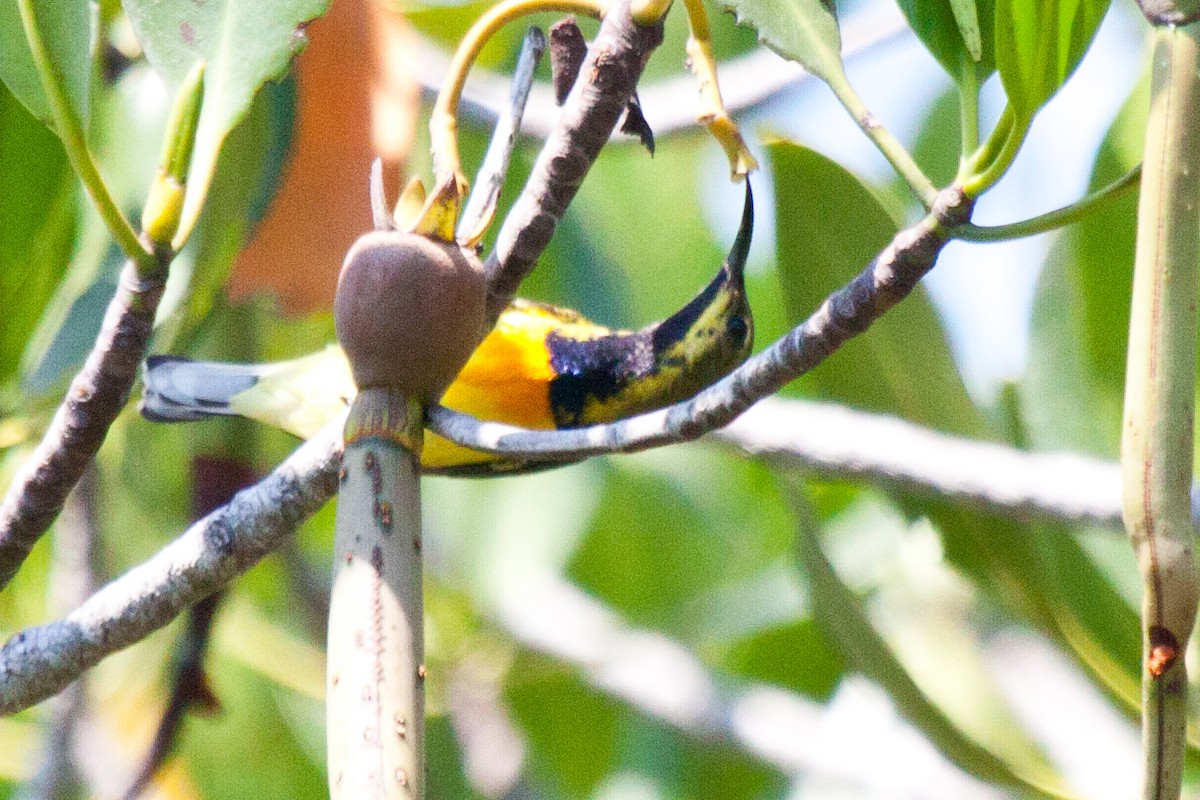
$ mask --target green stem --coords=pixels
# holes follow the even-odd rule
[[[1035,235],[1066,226],[1084,217],[1095,208],[1121,197],[1138,187],[1143,167],[1138,165],[1116,181],[1065,207],[1023,221],[995,226],[980,226],[968,223],[954,230],[952,234],[953,238],[966,241],[981,242],[1005,241]]]
[[[54,64],[40,32],[34,10],[34,0],[17,0],[26,37],[44,90],[49,100],[54,117],[55,129],[61,140],[68,158],[84,185],[104,222],[128,258],[136,263],[139,273],[145,274],[159,270],[159,264],[153,253],[141,244],[137,233],[118,208],[99,173],[86,139],[81,120],[69,97],[62,74]]]
[[[958,89],[960,104],[961,158],[964,162],[979,146],[979,119],[978,96],[979,91],[978,76],[974,63],[964,57]]]
[[[875,115],[867,109],[843,73],[829,78],[826,82],[839,101],[898,174],[908,185],[911,191],[928,211],[937,196],[937,189],[904,147],[883,125]]]
[[[1028,130],[1028,124],[1021,122],[1006,108],[988,140],[976,155],[968,161],[967,174],[962,181],[963,192],[969,197],[976,198],[997,182],[1007,171],[1021,148]]]
[[[425,795],[423,616],[419,463],[424,407],[394,390],[376,387],[362,390],[353,401],[347,423],[336,518],[334,578],[331,595],[327,649],[327,728],[328,776],[331,800],[420,800]]]
[[[1150,113],[1147,123],[1134,272],[1121,455],[1124,519],[1143,577],[1143,741],[1145,762],[1144,799],[1175,800],[1181,791],[1187,721],[1187,674],[1183,656],[1195,623],[1200,584],[1193,553],[1195,533],[1191,518],[1190,488],[1193,471],[1193,423],[1196,363],[1197,291],[1200,280],[1200,232],[1196,214],[1200,203],[1200,127],[1191,122],[1200,111],[1200,50],[1192,28],[1161,27],[1155,30]]]

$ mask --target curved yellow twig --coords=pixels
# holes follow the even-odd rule
[[[540,12],[574,13],[602,19],[608,5],[602,0],[505,0],[488,11],[471,27],[460,43],[451,64],[449,76],[438,97],[431,115],[430,126],[435,173],[435,186],[442,187],[453,181],[453,193],[433,192],[424,214],[435,213],[444,219],[449,211],[449,218],[457,220],[458,206],[468,189],[468,182],[462,171],[457,140],[457,120],[458,106],[468,72],[486,42],[503,26],[521,17]],[[453,208],[432,209],[433,203],[453,202]]]

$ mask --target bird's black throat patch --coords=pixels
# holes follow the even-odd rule
[[[650,335],[641,332],[633,334],[605,336],[585,342],[551,333],[545,339],[555,377],[549,382],[549,401],[556,425],[561,428],[579,426],[589,398],[602,402],[616,396],[632,381],[649,374],[656,368]]]

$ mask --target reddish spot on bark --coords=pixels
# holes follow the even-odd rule
[[[191,47],[195,47],[195,30],[190,23],[185,21],[180,23],[179,27],[179,31],[181,38],[185,44]]]
[[[1160,626],[1152,626],[1149,632],[1150,644],[1150,651],[1147,661],[1147,669],[1152,676],[1157,678],[1162,676],[1178,657],[1179,653],[1178,641],[1170,631]]]

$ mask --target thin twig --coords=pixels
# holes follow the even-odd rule
[[[577,82],[566,101],[555,128],[538,157],[528,181],[498,233],[495,247],[484,263],[489,283],[488,309],[491,320],[495,320],[512,299],[521,281],[533,268],[599,152],[622,116],[650,54],[662,42],[662,24],[643,27],[634,24],[629,15],[629,0],[618,0],[609,8],[581,71],[586,78]]]
[[[150,339],[156,311],[165,286],[166,265],[151,275],[141,276],[135,263],[125,262],[117,290],[107,308],[103,324],[85,364],[74,379],[41,442],[19,470],[0,505],[0,590],[9,583],[35,544],[61,510],[66,499],[103,442],[109,428],[126,403]]]
[[[727,424],[753,404],[821,363],[848,339],[866,330],[873,321],[902,299],[932,267],[952,228],[969,221],[972,204],[954,186],[939,193],[931,211],[919,223],[901,232],[852,282],[834,293],[806,321],[723,379],[686,402],[614,423],[565,430],[534,431],[477,419],[436,405],[429,408],[429,428],[446,439],[470,448],[538,462],[571,461],[602,453],[634,451],[689,440]]]
[[[264,480],[237,495],[231,503],[205,517],[147,561],[107,585],[61,621],[27,629],[13,636],[0,650],[0,714],[14,713],[60,691],[73,679],[107,655],[131,645],[170,622],[187,607],[224,586],[279,546],[300,522],[315,512],[334,494],[341,453],[340,419],[299,448]]]
[[[497,121],[486,155],[477,175],[473,190],[460,219],[457,237],[475,240],[491,220],[494,215],[534,79],[534,74],[546,47],[546,37],[539,27],[531,27],[527,31],[513,76],[507,104]]]

